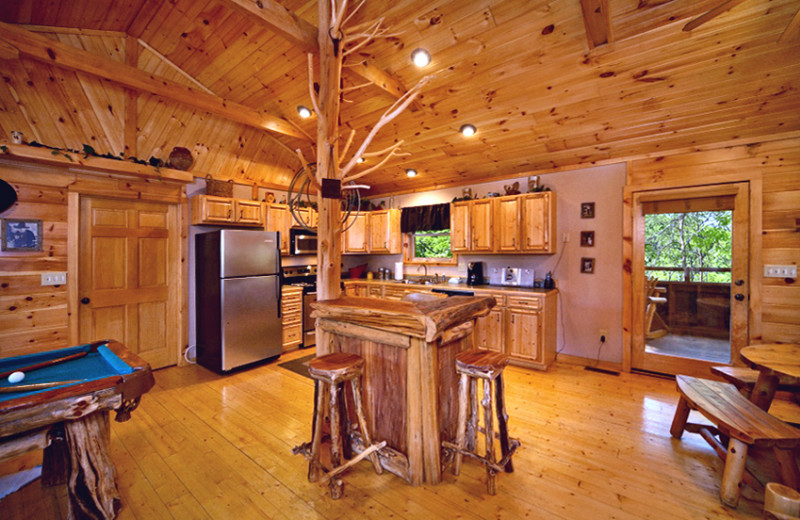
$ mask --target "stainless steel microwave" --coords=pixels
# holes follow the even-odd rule
[[[315,255],[317,252],[317,235],[316,231],[311,231],[301,227],[294,227],[290,229],[290,254],[295,255]]]

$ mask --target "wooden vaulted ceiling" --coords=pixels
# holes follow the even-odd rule
[[[402,138],[406,155],[394,158],[384,169],[361,179],[380,195],[457,185],[714,144],[800,134],[800,0],[387,0],[366,2],[353,21],[359,23],[381,17],[395,35],[364,47],[347,58],[344,87],[359,86],[369,79],[378,84],[345,91],[341,117],[343,131],[355,130],[357,143],[398,95],[427,74],[436,74],[415,105],[384,128],[371,148],[384,149]],[[80,148],[86,142],[102,153],[166,157],[174,146],[188,147],[197,158],[192,173],[273,187],[287,186],[300,164],[294,151],[299,148],[311,159],[316,119],[301,120],[295,110],[298,105],[310,106],[306,52],[316,24],[317,0],[8,0],[0,3],[0,136],[19,129],[28,139],[58,147]],[[431,66],[419,70],[410,63],[409,54],[416,47],[425,47],[434,55]],[[478,126],[478,134],[468,140],[456,131],[465,122]],[[419,177],[407,179],[404,168],[417,168]]]

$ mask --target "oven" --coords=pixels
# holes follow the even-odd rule
[[[290,255],[316,255],[317,251],[317,235],[316,231],[310,230],[300,227],[292,227],[290,230]]]
[[[282,268],[283,284],[288,285],[300,286],[303,290],[302,327],[303,335],[302,348],[308,348],[316,345],[316,335],[315,322],[311,317],[312,309],[310,305],[316,301],[316,288],[317,266],[313,265],[303,265],[301,266],[287,266]]]

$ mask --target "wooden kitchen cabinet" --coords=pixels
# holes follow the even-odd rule
[[[520,197],[515,196],[496,198],[496,223],[498,246],[498,251],[503,252],[517,252],[520,246],[520,237],[521,233],[520,222]]]
[[[353,223],[345,232],[343,242],[343,254],[402,254],[402,235],[400,231],[400,210],[382,210],[366,212],[361,212],[357,215],[353,214],[348,220],[348,224]]]
[[[344,253],[359,253],[363,254],[368,252],[368,218],[366,213],[362,212],[357,214],[351,214],[347,221],[343,241]]]
[[[451,204],[450,212],[451,220],[450,230],[451,234],[451,252],[465,252],[469,251],[469,243],[470,205],[468,201],[466,202],[455,202]]]
[[[261,203],[257,201],[253,201],[205,195],[196,195],[191,201],[192,225],[199,225],[209,224],[214,225],[230,225],[260,227],[264,225],[264,215]]]
[[[545,293],[531,294],[517,294],[508,296],[506,307],[506,352],[516,364],[542,369],[546,369],[555,361],[557,337],[557,291],[550,291]]]
[[[290,245],[289,231],[292,219],[288,205],[275,203],[265,203],[266,222],[265,229],[268,231],[280,232],[280,250],[282,255],[289,255]]]
[[[504,310],[501,306],[501,299],[496,298],[498,301],[498,305],[492,309],[488,315],[478,318],[476,321],[474,332],[474,344],[476,348],[502,352],[504,351]]]
[[[302,322],[303,301],[302,298],[302,287],[286,285],[282,287],[281,302],[281,311],[283,331],[282,350],[284,352],[291,350],[300,345],[303,339]]]
[[[456,252],[492,252],[494,248],[493,231],[492,227],[493,219],[493,207],[492,199],[480,199],[451,203],[451,251]]]
[[[544,253],[551,254],[556,252],[557,241],[555,224],[556,220],[556,195],[552,192],[540,192],[521,196],[521,220],[522,224],[520,228],[521,234],[520,249],[527,253]]]
[[[367,284],[353,281],[344,281],[344,291],[346,296],[357,297],[369,297],[367,286]]]
[[[402,253],[402,236],[400,230],[400,210],[384,210],[372,211],[368,213],[370,242],[370,253],[398,254]]]
[[[501,197],[497,198],[455,202],[451,204],[451,250],[456,253],[463,252],[544,254],[556,253],[556,196],[554,192],[539,192],[534,193]]]

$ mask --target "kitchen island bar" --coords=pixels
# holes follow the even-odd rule
[[[364,401],[373,442],[387,441],[387,447],[380,451],[381,464],[387,470],[405,479],[413,485],[438,483],[441,479],[441,441],[455,442],[458,405],[455,354],[471,347],[474,319],[487,314],[496,303],[494,298],[457,296],[429,301],[401,302],[368,298],[347,297],[313,303],[318,335],[317,356],[333,352],[346,352],[361,355],[365,361],[363,383]],[[356,434],[352,443],[356,453],[364,447]]]

